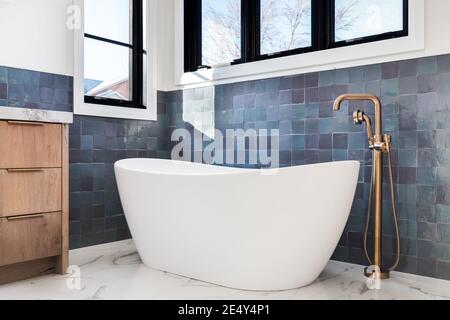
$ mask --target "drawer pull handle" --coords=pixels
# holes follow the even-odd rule
[[[7,121],[8,124],[13,125],[20,125],[37,126],[41,126],[45,125],[43,123],[35,122],[18,121]]]
[[[40,169],[7,169],[7,172],[10,173],[19,173],[36,172],[41,172],[44,170]]]
[[[14,221],[28,219],[42,218],[46,215],[42,214],[37,214],[35,215],[22,216],[12,217],[7,217],[7,220],[10,221]]]

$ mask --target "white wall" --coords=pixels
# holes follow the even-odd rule
[[[447,33],[450,28],[450,19],[449,15],[450,11],[450,1],[446,0],[425,0],[425,41],[426,45],[425,50],[417,54],[417,56],[429,56],[450,53],[450,40],[448,37]]]
[[[367,50],[356,46],[341,48],[326,56],[329,60],[325,62],[324,54],[318,54],[316,60],[311,63],[312,67],[301,67],[301,72],[308,72],[372,64],[396,60],[401,60],[450,53],[450,40],[446,35],[447,30],[450,30],[450,20],[449,16],[450,8],[450,1],[446,0],[424,0],[425,14],[425,25],[422,29],[424,33],[424,48],[399,54],[392,54],[370,58],[363,58],[351,56],[357,52]],[[172,61],[165,61],[159,68],[159,72],[167,72],[164,76],[160,78],[160,86],[166,89],[176,89],[180,79],[173,70],[176,62]],[[175,43],[180,41],[175,34],[176,27],[165,29],[161,35],[166,39],[170,39]],[[216,82],[223,83],[268,77],[267,73],[249,77],[231,78]],[[346,61],[339,62],[333,61],[335,53],[340,56],[344,55],[347,57]],[[287,74],[286,71],[277,72],[271,73],[270,76],[278,76]],[[171,58],[174,52],[164,51],[163,55]],[[164,2],[168,2],[174,3],[181,0],[164,0]],[[175,50],[168,46],[164,49]],[[298,73],[299,69],[292,72]],[[231,74],[234,68],[230,68]],[[167,16],[166,20],[172,19]]]
[[[73,32],[66,27],[67,16],[66,11],[72,0],[0,0],[0,65],[67,75],[73,75]]]

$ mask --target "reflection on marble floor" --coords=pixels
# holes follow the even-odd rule
[[[77,287],[77,281],[70,281],[67,276],[51,275],[7,285],[0,286],[0,300],[11,299],[144,299],[172,300],[176,299],[203,300],[228,299],[237,300],[270,299],[268,300],[338,299],[450,299],[450,282],[446,281],[399,273],[394,273],[391,280],[382,283],[382,290],[367,290],[366,279],[362,277],[362,267],[338,262],[330,262],[320,278],[311,286],[294,290],[279,292],[249,292],[225,288],[150,269],[141,264],[132,240],[120,242],[77,250],[71,252],[71,264],[79,266],[81,271],[81,278],[79,290],[71,290],[67,287]]]

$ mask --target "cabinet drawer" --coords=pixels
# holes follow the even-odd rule
[[[56,212],[62,210],[61,199],[61,188],[62,184],[61,177],[61,169],[57,168],[55,169],[20,169],[0,170],[0,217],[4,217],[22,215],[28,215],[37,213]]]
[[[36,168],[61,167],[61,151],[62,129],[60,124],[49,124],[28,122],[6,121],[0,121],[0,168],[4,169],[11,168]]]
[[[10,265],[12,264],[61,255],[62,248],[61,213],[51,213],[39,215],[14,217],[12,218],[0,218],[0,266]]]

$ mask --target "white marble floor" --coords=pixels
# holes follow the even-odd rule
[[[392,279],[383,282],[381,290],[368,290],[366,280],[362,275],[363,267],[354,265],[331,261],[319,279],[311,286],[294,290],[279,292],[252,292],[230,289],[150,269],[142,265],[133,243],[129,240],[120,242],[71,251],[71,264],[80,266],[81,276],[78,280],[67,276],[51,275],[7,285],[0,286],[0,300],[31,299],[58,299],[65,300],[88,299],[146,299],[169,300],[213,300],[217,299],[232,300],[255,300],[352,299],[364,300],[371,299],[450,299],[450,282],[446,281],[393,272]]]

